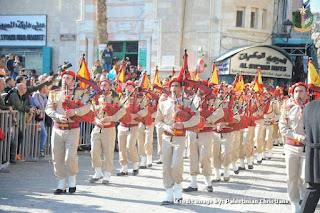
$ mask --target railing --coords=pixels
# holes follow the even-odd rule
[[[2,141],[0,141],[0,165],[6,162],[10,161],[10,154],[11,156],[11,160],[15,161],[17,160],[16,156],[18,152],[23,161],[24,160],[29,161],[39,161],[40,153],[40,147],[41,129],[40,122],[35,120],[35,115],[31,115],[32,119],[28,117],[28,114],[16,111],[12,114],[8,111],[1,111],[0,116],[0,126],[2,130],[5,135],[5,139]],[[90,135],[92,128],[93,130],[94,125],[90,123],[80,123],[80,133],[79,145],[90,145]],[[46,130],[47,134],[45,149],[45,155],[51,155],[51,138],[52,126],[46,126]],[[46,117],[44,111],[41,112],[43,119],[44,124]],[[21,141],[20,146],[18,146],[19,140]]]

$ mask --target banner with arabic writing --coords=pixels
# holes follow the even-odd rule
[[[46,46],[47,19],[46,15],[0,15],[0,46]]]
[[[231,58],[229,66],[230,66],[230,74],[236,74],[238,73],[244,75],[248,75],[255,76],[257,73],[257,68],[260,67],[261,69],[261,73],[262,77],[283,78],[288,79],[292,79],[292,68],[293,66],[290,60],[287,56],[276,50],[272,48],[268,47],[252,47],[239,52],[233,56]]]

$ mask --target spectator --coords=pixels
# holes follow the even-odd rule
[[[53,70],[52,69],[49,73],[49,76],[54,76],[55,74]]]
[[[105,69],[104,71],[103,69],[101,77],[99,78],[104,77],[104,79],[107,79],[108,77],[108,73]]]
[[[6,59],[5,55],[1,55],[0,62],[0,71],[1,69],[6,70],[7,69],[6,64]]]
[[[16,79],[16,78],[18,75],[19,74],[14,71],[14,65],[13,54],[11,53],[10,52],[8,60],[6,62],[6,66],[10,73],[9,75],[14,79]]]
[[[97,59],[96,58],[94,65],[92,67],[91,72],[93,75],[93,79],[95,79],[97,74],[101,74],[102,72],[102,67],[100,65],[100,61]]]
[[[19,77],[20,76],[24,76],[22,77],[28,78],[28,74],[27,76],[28,72],[28,70],[26,68],[22,68],[24,69],[21,69]]]
[[[4,78],[5,77],[5,73],[4,70],[0,70],[0,78]]]
[[[14,65],[14,71],[15,73],[19,73],[22,68],[22,67],[19,56],[15,56]]]
[[[0,99],[0,110],[9,110],[12,115],[13,113],[13,108],[10,106],[6,106],[4,101],[2,97],[2,92],[4,91],[5,87],[5,82],[3,78],[0,78],[0,94],[1,92]]]
[[[141,68],[143,68],[141,64],[139,64],[137,70],[137,74],[139,79],[140,77],[140,76],[143,71],[143,69]]]
[[[38,74],[37,76],[36,71],[35,69],[31,69],[29,75],[30,80],[32,78],[30,77],[34,77],[38,78]]]
[[[101,57],[102,61],[103,69],[107,70],[109,72],[111,69],[113,53],[113,49],[111,44],[108,44],[106,49],[102,52]]]
[[[8,76],[5,80],[5,83],[6,85],[4,89],[4,92],[7,93],[13,88],[15,87],[15,82],[13,78],[9,77]]]
[[[25,83],[18,83],[17,86],[9,96],[8,100],[9,106],[11,106],[16,110],[23,113],[29,113],[33,114],[34,113],[36,108],[34,107],[30,107],[27,101],[28,100],[26,97],[27,87]],[[23,136],[22,129],[18,129],[18,144],[14,143],[15,142],[11,143],[11,149],[10,147],[11,153],[11,158],[10,162],[15,163],[15,158],[13,157],[17,154],[16,158],[19,160],[21,159],[19,151],[23,140]],[[18,116],[18,118],[21,117],[22,116]]]
[[[45,110],[45,108],[47,104],[47,97],[49,90],[47,85],[43,85],[39,90],[32,95],[31,101],[31,105],[35,107],[40,110]],[[45,155],[45,143],[47,138],[47,134],[45,126],[43,119],[42,121],[40,121],[41,128],[40,145],[40,157],[44,157]],[[38,111],[37,113],[39,114],[42,113]],[[39,79],[41,77],[40,75]]]

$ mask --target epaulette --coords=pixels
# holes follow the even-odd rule
[[[61,88],[56,88],[58,89],[51,90],[55,92],[56,91],[61,91]]]

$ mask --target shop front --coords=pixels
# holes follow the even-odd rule
[[[52,48],[47,46],[46,47],[47,33],[47,15],[0,15],[0,55],[7,55],[11,53],[15,56],[19,56],[22,67],[29,69],[35,69],[38,74],[44,73],[48,73],[51,69],[52,65]]]
[[[292,70],[293,66],[287,53],[279,47],[266,45],[262,45],[260,46],[250,46],[238,48],[229,51],[220,56],[214,60],[218,67],[219,71],[220,80],[232,83],[235,75],[238,74],[242,74],[244,77],[244,83],[250,83],[257,74],[258,66],[261,70],[261,74],[263,78],[263,83],[274,86],[281,85],[283,86],[291,83],[292,75]]]

